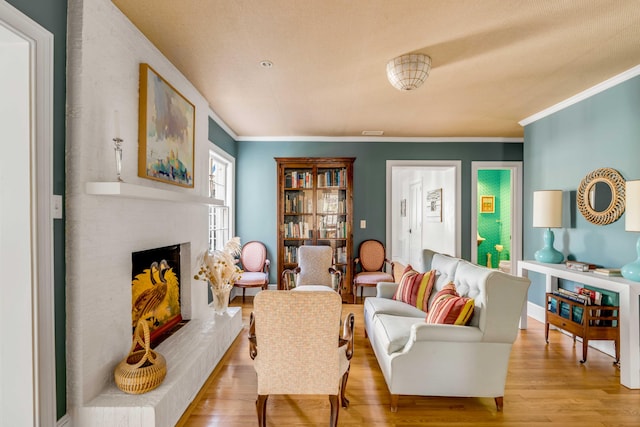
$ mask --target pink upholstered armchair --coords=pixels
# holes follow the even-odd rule
[[[345,318],[341,337],[340,330],[342,310],[342,299],[337,293],[322,291],[301,292],[268,290],[260,293],[255,297],[249,328],[250,352],[257,375],[257,397],[256,404],[259,426],[265,427],[267,400],[270,395],[296,395],[301,394],[328,395],[331,407],[330,426],[336,427],[340,404],[346,408],[349,403],[345,393],[353,350],[354,315],[350,312]]]
[[[240,279],[234,285],[243,290],[242,300],[244,303],[246,288],[252,288],[259,287],[266,291],[269,281],[269,272],[270,262],[267,258],[267,251],[265,245],[258,241],[250,241],[243,246],[240,257],[240,263],[243,271]]]
[[[298,248],[298,266],[294,269],[285,269],[282,274],[282,280],[286,290],[323,290],[328,287],[341,293],[342,283],[342,272],[334,268],[333,255],[333,249],[329,246],[304,245]],[[295,277],[295,282],[290,281],[292,276]]]
[[[354,263],[353,295],[353,302],[356,303],[357,297],[357,288],[360,287],[361,301],[363,298],[363,287],[374,287],[380,282],[394,282],[393,269],[393,263],[386,258],[384,245],[378,240],[371,239],[364,241],[360,244],[358,258],[355,258]],[[384,271],[386,264],[390,265],[391,274]]]

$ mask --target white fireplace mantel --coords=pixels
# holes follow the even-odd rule
[[[129,198],[175,202],[201,204],[222,206],[224,201],[218,199],[200,196],[187,193],[144,186],[123,182],[87,182],[85,190],[87,194],[94,195],[112,196]]]

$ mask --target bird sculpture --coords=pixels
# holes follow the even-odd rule
[[[159,264],[153,261],[149,269],[150,282],[153,286],[140,294],[133,305],[132,326],[135,328],[139,320],[148,318],[153,312],[162,302],[166,297],[168,288],[165,276],[166,271],[170,268],[166,260],[162,260]],[[156,280],[156,274],[159,279]]]

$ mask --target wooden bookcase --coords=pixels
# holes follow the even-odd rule
[[[576,336],[582,337],[583,357],[581,364],[587,361],[588,340],[613,340],[615,344],[615,364],[620,360],[619,306],[604,306],[588,305],[568,299],[553,293],[546,293],[545,328],[545,339],[548,344],[549,328],[551,324],[572,334],[574,341]]]
[[[278,253],[277,257],[278,289],[284,289],[281,276],[284,269],[291,269],[297,266],[297,248],[303,245],[326,245],[332,247],[335,267],[341,271],[343,276],[342,293],[344,299],[348,301],[351,292],[353,248],[352,226],[353,216],[352,208],[353,190],[353,164],[356,158],[308,158],[276,158],[278,185],[277,189],[278,209],[277,219]]]

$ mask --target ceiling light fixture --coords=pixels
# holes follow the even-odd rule
[[[264,60],[260,61],[260,66],[264,68],[271,68],[273,67],[273,63],[269,60]]]
[[[387,64],[387,76],[390,83],[397,89],[403,91],[407,91],[415,89],[421,86],[428,76],[431,66],[431,58],[427,55],[419,53],[412,53],[399,56],[391,60]]]

